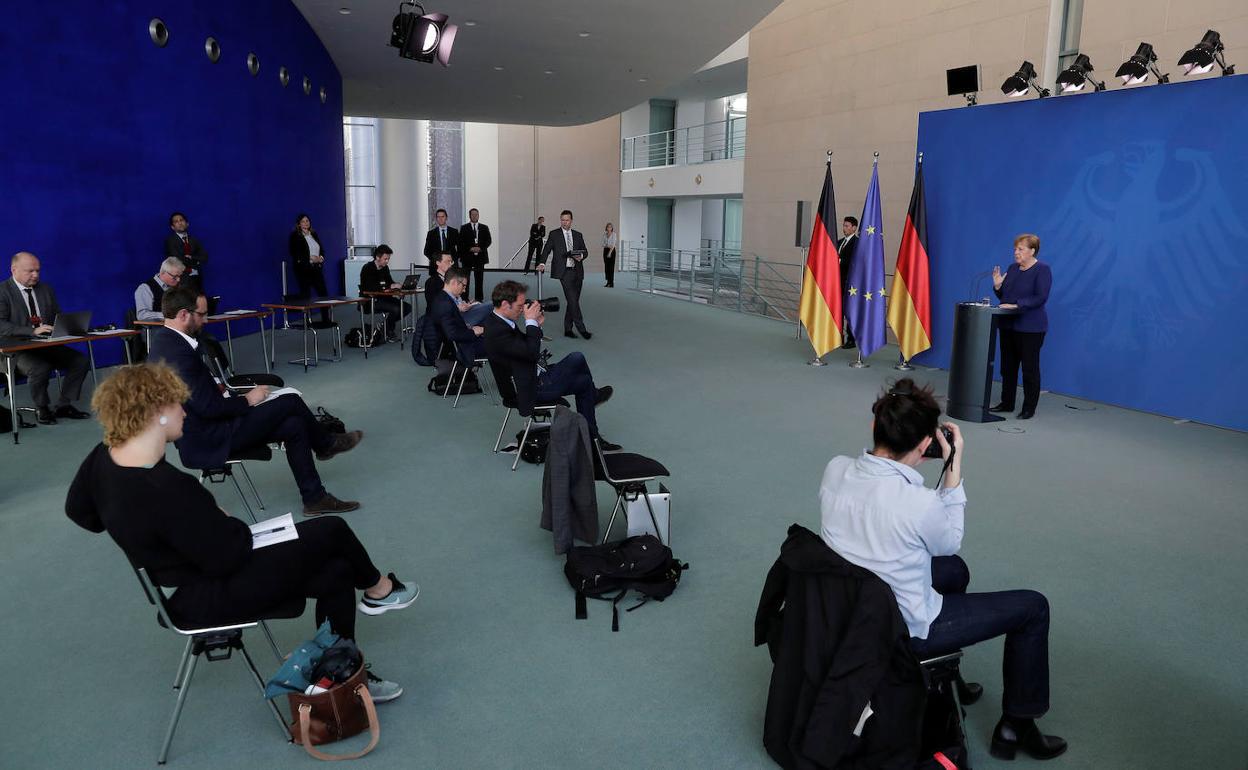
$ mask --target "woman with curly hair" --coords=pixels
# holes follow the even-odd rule
[[[392,573],[383,576],[346,522],[330,516],[296,523],[298,538],[253,551],[250,527],[219,508],[211,493],[194,478],[165,460],[166,444],[181,437],[187,389],[171,368],[161,363],[122,367],[98,387],[91,403],[104,429],[104,439],[83,461],[67,493],[66,514],[76,523],[92,532],[108,532],[135,566],[145,568],[158,585],[177,588],[168,602],[177,622],[201,627],[260,618],[296,597],[314,598],[316,625],[328,619],[333,631],[343,637],[355,637],[356,590],[364,591],[357,608],[370,616],[410,606],[420,593],[417,584],[400,582]],[[396,699],[403,689],[370,675],[370,690],[377,701]]]

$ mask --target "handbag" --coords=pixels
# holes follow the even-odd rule
[[[331,433],[345,434],[346,430],[345,423],[340,419],[327,412],[324,408],[318,406],[315,415],[317,420],[321,426]]]
[[[356,759],[365,756],[376,747],[380,736],[380,728],[374,704],[367,687],[366,672],[362,664],[346,682],[336,683],[324,692],[313,694],[292,693],[288,695],[293,723],[289,726],[293,740],[304,747],[308,754],[317,759],[330,761]],[[321,751],[313,746],[334,742],[359,734],[367,729],[370,734],[369,744],[361,750],[350,754],[332,755]]]

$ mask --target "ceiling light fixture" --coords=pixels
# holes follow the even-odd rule
[[[1203,74],[1211,71],[1215,63],[1220,67],[1222,76],[1233,75],[1235,70],[1234,65],[1226,66],[1224,55],[1224,48],[1219,33],[1213,30],[1208,30],[1197,45],[1183,54],[1177,65],[1184,67],[1184,75]]]
[[[426,13],[423,6],[410,0],[403,0],[399,5],[399,13],[393,19],[390,46],[398,48],[401,57],[426,63],[437,61],[444,66],[448,65],[458,26],[448,24],[448,15],[440,13]],[[420,14],[403,9],[409,7],[420,10]]]
[[[577,34],[581,38],[587,38],[592,34],[588,31],[582,31]]]
[[[554,70],[550,69],[543,70],[545,75],[552,75],[554,74]]]
[[[497,65],[493,67],[494,72],[495,71],[500,71],[498,72],[504,71],[504,67],[500,65]]]
[[[648,78],[644,77],[640,77],[639,79],[638,77],[638,82],[643,83],[644,83],[648,82]]]
[[[352,11],[349,7],[341,7],[338,12],[342,15],[350,15]]]
[[[1099,92],[1105,90],[1105,85],[1103,81],[1098,81],[1091,77],[1091,73],[1094,69],[1089,57],[1082,53],[1077,55],[1071,65],[1060,74],[1057,79],[1057,85],[1062,93],[1080,92],[1090,81],[1094,86],[1094,90]]]
[[[1008,97],[1014,98],[1026,95],[1033,87],[1036,91],[1040,99],[1051,95],[1047,88],[1043,88],[1036,83],[1036,73],[1033,63],[1024,60],[1017,72],[1005,80],[1001,87],[1001,91]]]
[[[469,27],[475,27],[478,23],[477,21],[473,20],[468,20],[464,22],[464,26]]]
[[[1169,75],[1161,73],[1156,66],[1157,57],[1151,44],[1142,41],[1138,47],[1136,53],[1120,66],[1114,76],[1122,78],[1124,85],[1135,85],[1145,82],[1148,78],[1150,73],[1156,77],[1158,83],[1163,84],[1170,82]]]

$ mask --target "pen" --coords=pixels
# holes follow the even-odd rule
[[[257,537],[265,535],[277,533],[283,531],[289,527],[283,526],[272,529],[253,533],[253,537]]]

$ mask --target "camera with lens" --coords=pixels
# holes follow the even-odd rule
[[[541,299],[527,299],[525,303],[526,308],[535,303],[539,305],[543,313],[551,313],[560,311],[560,301],[558,297],[552,297]]]
[[[942,449],[940,443],[934,439],[929,445],[923,455],[924,458],[929,458],[938,459],[942,457]],[[954,439],[953,432],[941,425],[938,429],[943,433],[945,438],[951,449],[951,458]]]

